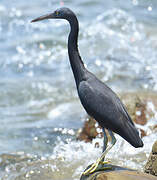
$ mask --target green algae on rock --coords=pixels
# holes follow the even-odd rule
[[[157,176],[157,141],[156,141],[153,146],[152,149],[152,151],[145,166],[145,170],[143,170],[147,173]]]

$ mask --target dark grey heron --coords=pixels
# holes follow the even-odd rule
[[[136,128],[127,111],[123,104],[115,93],[105,84],[101,81],[93,74],[86,69],[82,60],[79,53],[78,46],[78,38],[79,26],[77,18],[73,11],[68,8],[61,8],[51,13],[37,18],[31,21],[34,22],[47,19],[63,19],[67,20],[70,24],[71,29],[68,40],[68,50],[69,58],[76,84],[77,91],[81,102],[83,106],[87,113],[97,121],[102,128],[104,135],[104,143],[103,152],[100,158],[98,158],[96,162],[88,169],[83,174],[87,175],[96,171],[104,168],[103,164],[105,163],[104,160],[106,154],[112,147],[116,143],[116,139],[114,136],[113,132],[117,133],[133,146],[136,148],[143,146],[143,143]],[[105,132],[105,128],[107,129],[111,138],[111,144],[107,146],[108,138]]]

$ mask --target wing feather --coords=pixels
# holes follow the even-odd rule
[[[107,128],[109,128],[114,131],[113,127],[119,128],[129,121],[133,126],[135,126],[134,125],[131,119],[124,106],[118,97],[109,87],[105,85],[100,83],[99,85],[98,82],[95,86],[89,82],[87,81],[82,81],[79,86],[79,87],[78,91],[81,102],[88,114],[96,119],[99,123],[99,124],[104,126]],[[103,88],[103,92],[102,90]]]

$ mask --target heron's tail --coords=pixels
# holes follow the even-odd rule
[[[143,142],[140,137],[139,134],[139,133],[135,126],[129,122],[128,121],[125,125],[125,127],[123,127],[123,132],[121,131],[123,133],[119,133],[123,138],[133,146],[136,148],[141,147],[143,147]]]

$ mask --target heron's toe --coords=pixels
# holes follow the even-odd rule
[[[93,173],[97,171],[100,171],[110,169],[110,167],[108,166],[104,167],[106,166],[103,165],[111,163],[108,161],[101,161],[100,157],[96,162],[91,165],[84,173],[83,171],[83,175],[88,175]]]

